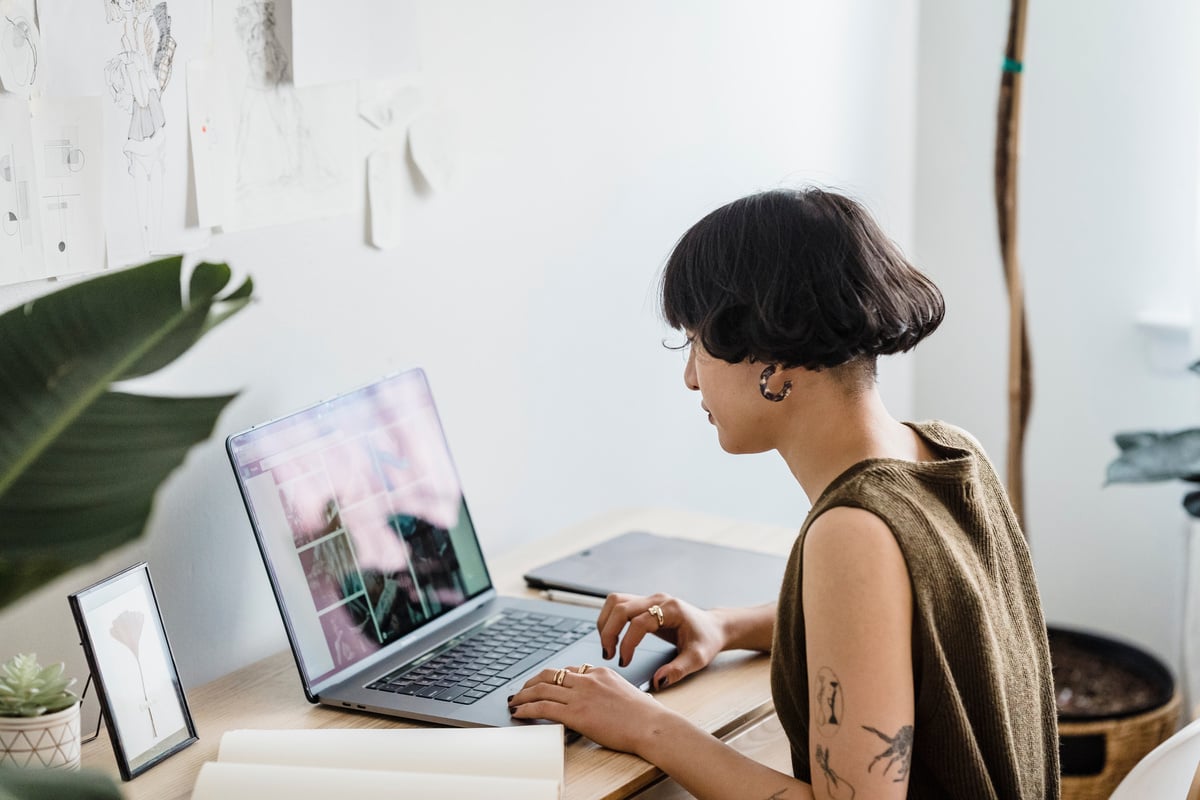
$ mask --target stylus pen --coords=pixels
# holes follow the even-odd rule
[[[606,598],[596,596],[555,589],[543,589],[540,593],[544,598],[551,601],[598,608],[602,607]]]

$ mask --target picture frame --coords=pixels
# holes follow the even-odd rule
[[[130,780],[198,740],[161,617],[147,562],[141,562],[68,596],[69,602],[96,688],[100,707],[123,781]]]

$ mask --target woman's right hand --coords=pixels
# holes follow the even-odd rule
[[[662,689],[707,666],[727,644],[727,633],[718,612],[704,610],[665,594],[642,596],[615,593],[608,595],[597,620],[604,658],[609,659],[619,655],[619,666],[625,666],[631,661],[634,651],[648,632],[675,645],[678,652],[674,659],[658,669],[651,680],[654,689]],[[660,627],[658,616],[649,610],[655,606],[661,611],[662,622]]]

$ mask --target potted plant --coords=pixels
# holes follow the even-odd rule
[[[1180,694],[1170,670],[1155,656],[1130,644],[1082,632],[1051,628],[1050,632],[1060,726],[1064,797],[1107,797],[1130,768],[1174,731],[1179,717]],[[1155,482],[1169,480],[1200,481],[1200,428],[1177,431],[1141,431],[1117,433],[1113,439],[1121,452],[1107,467],[1105,484]],[[1200,490],[1187,493],[1183,505],[1191,516],[1200,518]],[[1200,373],[1199,361],[1189,368]]]
[[[65,677],[63,662],[42,668],[34,654],[18,654],[0,667],[0,766],[36,766],[78,769],[80,762],[80,698],[69,690],[76,679]]]
[[[1114,440],[1120,450],[1120,455],[1107,466],[1106,483],[1139,483],[1178,480],[1200,483],[1200,428],[1189,428],[1172,432],[1152,431],[1121,432],[1115,435]],[[1183,506],[1189,515],[1200,519],[1200,490],[1193,490],[1184,495]],[[1187,367],[1194,373],[1200,374],[1200,360]]]
[[[192,446],[210,437],[218,416],[236,394],[207,397],[152,397],[118,389],[121,382],[156,372],[186,352],[200,337],[251,302],[252,283],[248,278],[229,292],[232,270],[225,264],[200,263],[186,274],[179,255],[128,269],[103,273],[34,299],[0,315],[0,563],[0,609],[59,576],[139,537],[145,528],[158,487],[184,459]],[[25,800],[119,798],[118,789],[107,776],[81,771],[11,769],[0,759],[0,797]],[[13,668],[23,674],[32,668],[26,661]],[[77,703],[55,714],[79,713]]]
[[[1105,485],[1116,483],[1143,483],[1179,480],[1195,484],[1200,482],[1200,428],[1192,427],[1173,431],[1157,431],[1145,430],[1116,433],[1114,440],[1120,451],[1118,456],[1107,465]],[[1200,489],[1191,489],[1186,492],[1182,501],[1183,508],[1190,517],[1200,520]],[[1193,373],[1200,374],[1200,360],[1187,367]],[[1195,609],[1185,609],[1185,621],[1194,613]],[[1194,694],[1195,676],[1191,677],[1191,690]],[[1185,657],[1185,670],[1191,660]],[[1188,632],[1195,630],[1194,626],[1189,626]]]

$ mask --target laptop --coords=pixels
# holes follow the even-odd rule
[[[511,720],[506,700],[540,669],[600,662],[601,650],[593,609],[535,599],[501,596],[494,589],[424,371],[414,368],[228,437],[226,447],[283,621],[307,699],[313,703],[455,726],[504,726],[524,723]],[[616,669],[636,686],[647,690],[653,673],[673,656],[673,646],[647,636],[628,666]]]

